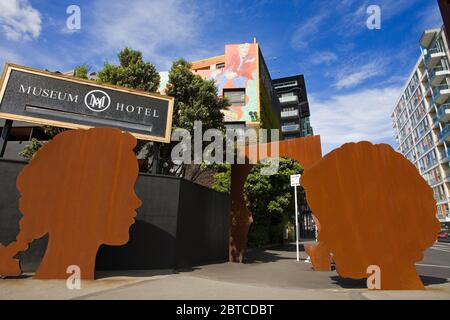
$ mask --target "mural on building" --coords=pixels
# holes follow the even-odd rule
[[[237,121],[253,122],[257,121],[258,109],[258,92],[257,88],[258,84],[258,46],[256,43],[252,44],[243,44],[225,45],[225,53],[224,66],[219,68],[215,64],[208,69],[197,70],[196,73],[207,79],[213,79],[217,85],[219,94],[223,94],[224,90],[231,89],[245,89],[245,99],[243,105],[234,105],[229,107],[224,113],[226,122]]]

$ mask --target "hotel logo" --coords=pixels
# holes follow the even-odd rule
[[[111,103],[111,99],[107,93],[101,90],[93,90],[86,94],[84,101],[86,106],[86,107],[95,112],[102,112],[108,109]]]

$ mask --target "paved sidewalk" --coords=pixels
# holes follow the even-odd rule
[[[365,289],[365,281],[342,279],[334,272],[313,272],[309,263],[295,261],[295,246],[290,245],[282,247],[251,251],[248,255],[248,261],[244,264],[225,263],[202,266],[184,270],[170,270],[138,271],[115,273],[99,273],[96,281],[82,281],[82,290],[68,290],[64,281],[42,281],[29,278],[0,280],[0,299],[346,299],[450,299],[450,285],[449,278],[423,277],[427,291],[369,291]],[[307,256],[302,251],[301,260]]]

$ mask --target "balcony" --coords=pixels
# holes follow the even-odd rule
[[[433,117],[432,115],[432,121],[431,126],[433,129],[437,127],[439,123],[439,119],[438,115],[434,115]]]
[[[281,114],[281,118],[285,119],[288,118],[294,118],[299,116],[299,111],[297,110],[292,110],[288,111],[282,111]]]
[[[438,137],[439,141],[443,141],[444,140],[449,141],[450,139],[450,125],[448,124],[446,125],[445,125]]]
[[[450,161],[450,150],[447,150],[447,152],[444,148],[444,150],[440,151],[441,163],[446,163]]]
[[[299,124],[296,124],[292,125],[285,125],[281,127],[282,131],[282,132],[287,133],[297,132],[300,131],[300,126]]]
[[[441,180],[439,178],[433,177],[429,179],[428,180],[428,184],[432,187],[436,186],[437,184],[441,183]]]
[[[290,96],[279,97],[279,100],[281,104],[298,104],[299,101],[298,96],[294,95]]]
[[[436,86],[433,90],[433,99],[434,103],[439,104],[441,104],[445,102],[450,96],[450,85],[448,84],[443,84]]]
[[[425,57],[425,64],[427,68],[429,70],[433,68],[442,58],[446,56],[446,54],[442,49],[438,48],[432,48],[434,49],[427,50],[427,54]]]
[[[430,72],[430,78],[431,84],[432,86],[436,86],[440,84],[444,78],[450,76],[450,70],[446,67],[440,66],[436,66],[438,67],[434,67]]]
[[[442,105],[438,108],[437,115],[437,116],[440,122],[448,122],[450,119],[450,103],[447,103]]]
[[[440,29],[431,29],[429,30],[425,30],[422,35],[420,41],[420,45],[424,48],[425,48],[429,47],[434,38],[440,31]]]

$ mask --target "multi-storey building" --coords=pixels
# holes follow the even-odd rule
[[[298,75],[294,76],[288,77],[273,80],[273,84],[279,98],[281,105],[281,114],[280,112],[282,134],[285,139],[288,139],[313,135],[313,131],[310,122],[310,112],[306,89],[305,83],[303,75]]]
[[[416,166],[420,173],[432,188],[437,205],[437,212],[439,220],[446,225],[450,220],[450,84],[450,68],[449,59],[450,55],[449,46],[443,28],[439,28],[425,31],[420,39],[421,55],[414,69],[409,78],[401,96],[392,114],[393,126],[396,132],[396,138],[399,144],[398,150]]]
[[[259,45],[256,40],[252,43],[232,44],[225,45],[225,54],[192,62],[192,71],[204,78],[214,80],[218,88],[219,94],[227,98],[231,105],[224,113],[224,120],[227,126],[250,126],[271,129],[280,129],[280,103],[278,99],[277,94],[272,84],[272,80],[261,51]]]

